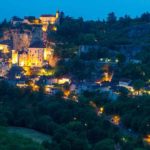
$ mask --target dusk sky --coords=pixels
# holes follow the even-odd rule
[[[101,19],[106,18],[107,14],[110,12],[114,11],[117,15],[118,16],[122,16],[126,14],[130,15],[133,17],[137,16],[144,12],[149,11],[150,11],[150,0],[1,0],[0,7],[1,12],[0,13],[0,20],[4,19],[5,18],[9,18],[16,15],[21,17],[29,15],[39,16],[41,14],[46,14],[55,13],[55,11],[59,9],[60,10],[65,12],[65,14],[74,17],[79,17],[81,16],[86,19]]]

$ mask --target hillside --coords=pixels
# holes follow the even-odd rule
[[[3,150],[45,150],[44,147],[43,147],[39,144],[35,142],[34,142],[29,138],[25,138],[20,135],[16,134],[9,133],[7,130],[7,128],[0,127],[0,149]]]

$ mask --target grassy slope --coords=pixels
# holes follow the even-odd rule
[[[10,134],[7,130],[6,128],[0,127],[0,150],[44,150],[44,148],[38,143],[34,142],[30,139],[23,137],[20,135],[14,134]]]
[[[16,127],[8,127],[8,132],[13,134],[17,134],[27,138],[29,138],[36,142],[41,143],[44,141],[52,142],[51,141],[51,137],[47,135],[41,133],[31,129]]]

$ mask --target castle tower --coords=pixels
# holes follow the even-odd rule
[[[59,19],[60,15],[59,11],[57,11],[56,14],[56,19]]]

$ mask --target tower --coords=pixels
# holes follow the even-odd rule
[[[58,10],[56,13],[56,19],[59,19],[60,14]]]

